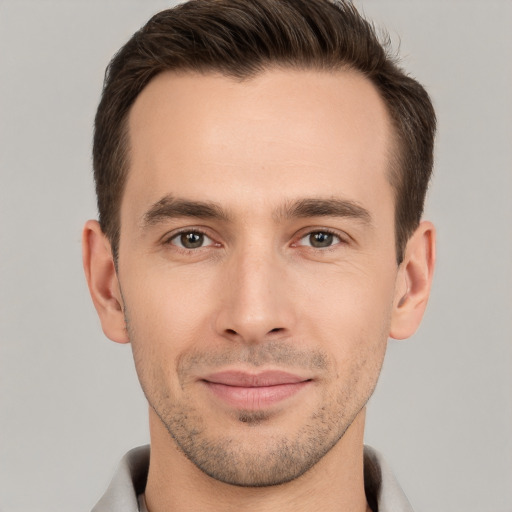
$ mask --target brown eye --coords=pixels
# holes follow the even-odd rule
[[[203,233],[196,231],[192,231],[188,232],[183,232],[176,235],[171,239],[171,243],[179,247],[186,249],[197,249],[213,243],[211,239]]]
[[[308,246],[315,248],[327,248],[332,246],[341,242],[341,239],[336,235],[327,231],[316,231],[312,232],[301,238],[299,245]]]

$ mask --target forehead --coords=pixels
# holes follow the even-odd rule
[[[353,71],[337,71],[333,72],[275,69],[264,72],[248,80],[240,81],[215,73],[162,73],[152,80],[135,101],[128,118],[130,165],[122,211],[126,202],[140,210],[167,194],[176,194],[194,199],[210,199],[247,205],[251,201],[262,201],[275,207],[280,200],[306,196],[349,195],[349,199],[378,201],[379,197],[391,198],[391,190],[386,176],[393,144],[389,120],[385,106],[374,86],[365,78]]]

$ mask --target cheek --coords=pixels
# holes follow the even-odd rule
[[[157,269],[147,273],[131,283],[124,296],[130,311],[130,319],[135,329],[147,339],[158,345],[169,346],[176,350],[189,344],[190,340],[194,339],[198,331],[203,332],[208,323],[208,313],[215,296],[215,291],[208,283],[206,276],[195,275],[188,271],[171,270],[165,268]]]
[[[304,297],[303,308],[306,316],[311,322],[312,326],[316,326],[329,334],[329,338],[339,337],[340,345],[345,345],[351,340],[363,340],[368,344],[387,336],[389,329],[394,293],[394,272],[386,269],[376,269],[372,273],[362,267],[347,267],[330,269],[322,274],[318,272],[305,280],[303,275],[303,285],[296,295]]]
[[[171,389],[180,385],[175,378],[179,359],[184,353],[207,345],[211,337],[209,311],[212,300],[205,300],[215,292],[209,289],[204,280],[192,280],[184,272],[167,275],[163,272],[146,273],[138,279],[125,284],[123,291],[128,330],[138,376],[146,395],[151,394],[151,389],[158,382],[158,387]]]
[[[357,268],[344,269],[330,275],[327,279],[311,281],[303,290],[308,290],[307,308],[301,318],[302,329],[314,343],[322,343],[325,351],[332,355],[335,367],[336,389],[341,389],[345,401],[350,400],[350,396],[368,398],[375,386],[383,362],[390,327],[394,287],[394,275],[392,271],[384,272],[366,273]]]

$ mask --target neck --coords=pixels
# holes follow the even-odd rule
[[[341,440],[313,467],[297,479],[284,484],[266,487],[240,487],[224,483],[211,478],[196,467],[176,446],[174,441],[154,412],[150,410],[151,456],[145,496],[149,512],[157,512],[199,510],[206,512],[234,511],[243,510],[247,512],[305,512],[322,510],[322,512],[369,512],[364,490],[363,465],[363,439],[365,410],[363,409],[345,433]]]

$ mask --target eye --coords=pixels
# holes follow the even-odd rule
[[[199,231],[187,231],[176,234],[168,242],[180,248],[187,249],[197,249],[206,246],[214,244],[213,240],[203,233]]]
[[[315,248],[327,248],[342,242],[340,237],[328,231],[322,231],[318,231],[310,232],[299,240],[298,245],[309,246]]]

